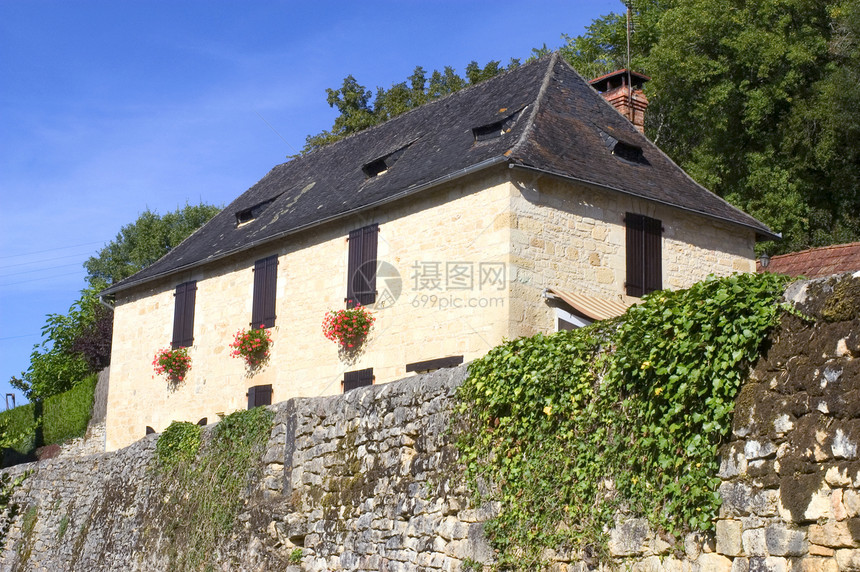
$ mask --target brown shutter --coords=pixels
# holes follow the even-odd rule
[[[662,289],[662,224],[660,220],[641,215],[630,213],[626,213],[625,221],[626,225],[626,262],[627,266],[626,279],[626,293],[631,296],[640,297],[651,292]]]
[[[276,293],[278,256],[273,256],[256,261],[254,269],[254,286],[251,327],[256,328],[262,327],[267,328],[275,326],[276,311]]]
[[[344,372],[343,391],[346,392],[360,387],[372,385],[373,381],[373,371],[372,367],[367,369],[349,372]]]
[[[379,224],[374,224],[349,232],[349,245],[346,304],[348,308],[353,308],[359,303],[363,305],[369,305],[374,303],[376,298],[376,263],[377,257]]]
[[[196,280],[178,285],[175,292],[175,310],[174,317],[173,336],[171,344],[172,348],[189,347],[193,344],[193,331],[196,296]]]
[[[661,221],[656,219],[645,217],[643,233],[644,286],[644,293],[647,294],[651,292],[662,290],[662,225]]]
[[[248,410],[258,406],[269,405],[272,403],[272,384],[264,385],[253,386],[248,389]]]
[[[626,213],[625,219],[626,229],[626,295],[640,297],[644,295],[644,252],[643,235],[644,217],[631,213]]]

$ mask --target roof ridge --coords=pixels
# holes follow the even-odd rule
[[[547,70],[542,81],[541,86],[535,99],[533,107],[522,133],[519,138],[505,155],[509,156],[516,152],[523,146],[533,130],[535,119],[540,108],[542,99],[544,98],[556,65],[559,53],[558,51],[554,51],[549,57],[549,61],[547,66]],[[539,61],[544,58],[540,58],[534,61]]]
[[[860,246],[860,241],[856,241],[856,242],[828,245],[817,247],[812,247],[799,251],[792,252],[771,256],[771,260],[787,257],[810,253],[810,252],[831,249],[851,248]]]
[[[310,152],[306,155],[299,155],[298,159],[315,154],[324,149],[328,149],[340,143],[351,139],[358,135],[362,134],[369,133],[388,124],[393,121],[442,102],[457,95],[466,93],[480,86],[484,86],[489,83],[498,80],[523,69],[537,64],[543,60],[554,58],[557,52],[553,52],[552,54],[541,57],[512,69],[508,69],[492,77],[474,84],[468,85],[461,89],[425,103],[397,115],[386,120],[349,134],[337,140],[322,146]]]

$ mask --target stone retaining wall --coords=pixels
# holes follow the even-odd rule
[[[259,477],[245,494],[246,505],[232,534],[222,542],[215,556],[222,570],[462,570],[464,563],[492,563],[494,554],[483,537],[483,522],[493,516],[496,506],[471,507],[459,473],[449,428],[453,393],[465,374],[465,366],[329,397],[295,399],[274,406],[275,420]],[[720,493],[724,500],[714,534],[674,539],[652,532],[643,520],[621,520],[611,533],[610,550],[617,566],[635,571],[710,572],[798,572],[860,570],[860,280],[859,276],[794,285],[788,295],[814,322],[789,315],[773,333],[770,347],[739,395],[731,439],[722,450]],[[83,457],[54,459],[10,469],[11,474],[33,471],[13,497],[22,505],[0,559],[0,570],[169,570],[170,537],[158,517],[161,501],[158,476],[150,470],[157,436],[150,436],[120,451]],[[551,554],[554,571],[593,569],[574,555]]]

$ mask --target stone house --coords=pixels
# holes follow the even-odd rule
[[[472,360],[504,340],[570,327],[619,312],[638,297],[661,288],[683,288],[711,274],[755,271],[753,248],[756,239],[775,237],[770,229],[698,185],[582,79],[556,53],[426,105],[275,168],[209,222],[155,264],[104,291],[115,301],[114,339],[107,413],[107,449],[120,448],[142,437],[148,428],[161,432],[172,420],[216,420],[217,414],[292,397],[325,395]],[[377,322],[360,350],[347,354],[323,336],[321,325],[325,312],[358,302],[372,309]],[[253,370],[231,356],[229,345],[239,328],[268,327],[274,342],[269,362]],[[193,366],[186,379],[174,387],[152,372],[153,354],[169,345],[188,347]]]

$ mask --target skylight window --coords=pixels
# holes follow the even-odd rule
[[[620,159],[637,164],[648,165],[650,164],[644,156],[642,148],[637,145],[616,139],[616,138],[601,130],[599,130],[602,139],[606,147],[612,154]]]
[[[636,163],[647,163],[644,157],[642,148],[638,146],[633,145],[620,141],[618,141],[612,150],[612,154],[622,159]]]
[[[262,202],[247,209],[237,212],[236,215],[237,226],[241,226],[250,222],[259,217],[265,210],[275,199],[273,198],[266,201]]]
[[[361,168],[367,178],[372,178],[380,175],[384,173],[393,166],[396,161],[400,158],[405,151],[413,143],[411,142],[406,145],[389,154],[385,155],[366,164]]]
[[[492,123],[472,128],[472,130],[475,142],[479,142],[499,138],[511,131],[523,109],[517,111],[500,120]]]

